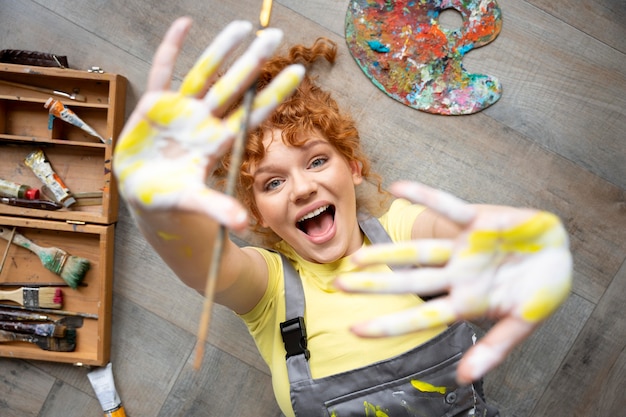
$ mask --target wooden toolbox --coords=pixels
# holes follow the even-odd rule
[[[0,179],[42,190],[43,183],[25,162],[27,155],[41,150],[54,171],[75,197],[76,203],[56,210],[19,207],[0,203],[0,229],[21,234],[41,247],[62,249],[72,256],[89,259],[90,267],[79,288],[61,287],[63,299],[62,310],[90,314],[93,318],[84,318],[82,327],[76,329],[76,348],[70,352],[44,350],[36,344],[22,341],[0,343],[0,356],[102,366],[109,361],[110,350],[114,239],[114,228],[118,211],[118,195],[111,169],[113,146],[124,124],[126,91],[126,80],[121,75],[57,68],[35,67],[0,63]],[[46,268],[43,260],[31,251],[0,238],[0,256],[4,256],[0,279],[0,283],[65,283],[61,276]],[[74,125],[51,115],[45,105],[50,98],[58,100],[98,134],[101,139]],[[1,285],[1,292],[18,288]],[[51,196],[49,188],[43,192],[40,198]],[[14,302],[0,300],[4,304],[18,305]],[[55,320],[64,316],[50,314]],[[80,101],[70,98],[76,95]]]

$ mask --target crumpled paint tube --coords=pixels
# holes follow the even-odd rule
[[[59,101],[51,97],[50,97],[43,106],[48,109],[50,114],[64,121],[80,128],[91,135],[98,138],[104,143],[107,141],[101,136],[90,126],[77,116],[73,111],[66,107]]]
[[[112,364],[108,363],[105,367],[98,368],[88,373],[87,375],[103,410],[105,417],[126,417],[125,410],[115,386],[112,369]]]
[[[44,184],[53,192],[55,199],[66,207],[70,207],[71,205],[77,203],[71,192],[60,177],[55,173],[41,148],[37,150],[32,152],[25,158],[25,163],[42,182]]]

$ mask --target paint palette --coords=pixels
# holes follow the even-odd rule
[[[495,39],[501,30],[502,22],[501,11],[495,0],[433,0],[429,1],[413,0],[353,0],[348,7],[345,23],[346,42],[353,57],[372,82],[389,96],[408,106],[425,112],[446,115],[460,115],[476,113],[490,106],[500,98],[502,90],[500,82],[492,76],[467,72],[462,65],[463,56],[471,50],[486,45]],[[464,23],[459,29],[447,29],[438,24],[442,10],[453,9],[461,14]]]
[[[118,74],[96,73],[67,69],[0,64],[0,179],[39,190],[41,198],[55,199],[51,196],[25,159],[35,151],[42,151],[56,174],[73,194],[76,203],[53,210],[0,204],[0,228],[17,232],[43,247],[60,249],[75,257],[87,259],[91,266],[82,279],[85,285],[74,289],[62,286],[63,310],[91,315],[76,332],[76,343],[74,351],[44,350],[37,345],[23,341],[0,343],[0,356],[99,366],[105,365],[110,358],[111,318],[115,226],[118,215],[118,195],[111,168],[113,148],[124,123],[126,94],[126,79]],[[44,265],[44,261],[27,249],[0,238],[0,255],[4,261],[0,270],[0,283],[13,285],[5,290],[14,289],[16,282],[28,286],[65,283],[60,276]],[[51,115],[44,105],[52,96],[70,108],[105,138],[104,142],[77,127]],[[55,320],[61,315],[50,314]],[[61,269],[70,267],[67,261]],[[70,96],[81,96],[78,101]]]

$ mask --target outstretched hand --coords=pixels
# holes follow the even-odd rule
[[[355,325],[352,329],[356,334],[366,337],[376,337],[398,335],[454,322],[460,319],[487,317],[499,319],[493,328],[467,352],[459,365],[456,379],[461,383],[468,383],[478,379],[502,362],[508,353],[559,307],[569,295],[572,273],[572,261],[567,234],[558,218],[550,213],[527,209],[501,208],[486,210],[468,204],[450,195],[416,183],[403,182],[394,184],[392,190],[395,195],[426,206],[451,219],[462,227],[462,233],[455,239],[416,240],[404,243],[371,246],[363,249],[353,255],[352,260],[362,266],[383,263],[397,265],[419,265],[423,267],[386,274],[354,273],[340,276],[335,284],[345,291],[391,293],[416,293],[420,295],[448,294],[433,299],[413,309]]]
[[[176,209],[204,213],[227,226],[239,229],[246,225],[246,210],[234,199],[206,187],[206,176],[214,169],[216,160],[229,149],[244,120],[244,112],[242,106],[225,115],[229,108],[255,80],[264,61],[272,55],[282,38],[282,32],[277,29],[266,29],[259,33],[248,49],[233,64],[223,76],[217,77],[220,68],[227,57],[252,32],[253,24],[243,21],[232,22],[219,34],[184,78],[178,91],[169,91],[176,59],[191,25],[191,19],[181,18],[173,23],[156,52],[149,76],[147,89],[122,132],[114,153],[114,171],[119,183],[122,196],[138,210],[163,210]],[[304,68],[298,64],[288,67],[254,98],[248,128],[254,128],[268,116],[274,108],[294,91],[304,77]]]

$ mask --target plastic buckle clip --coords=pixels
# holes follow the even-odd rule
[[[307,347],[307,337],[306,328],[303,317],[297,317],[280,323],[280,327],[284,345],[287,353],[286,356],[288,358],[295,355],[304,354],[307,361],[310,357],[310,353]]]

